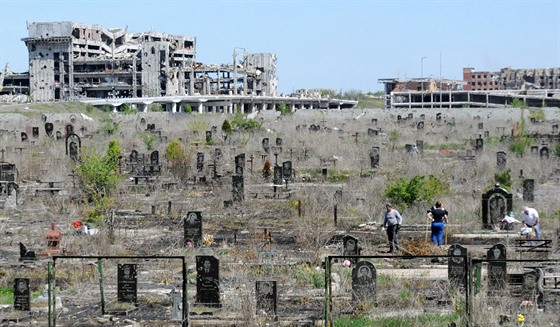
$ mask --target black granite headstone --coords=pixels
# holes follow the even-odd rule
[[[184,240],[183,242],[184,246],[189,246],[196,247],[201,245],[202,239],[202,213],[199,211],[189,211],[186,218],[184,220]]]
[[[276,165],[275,164],[274,169],[273,184],[276,185],[282,185],[283,183],[283,181],[282,176],[283,178],[282,166]]]
[[[503,289],[506,285],[507,270],[507,266],[506,261],[492,261],[495,260],[506,260],[507,257],[506,248],[503,244],[497,244],[490,248],[487,252],[487,259],[491,261],[488,262],[488,288],[490,292],[498,291]]]
[[[46,135],[50,136],[48,137],[52,136],[53,130],[54,132],[54,127],[52,123],[45,123],[45,131]]]
[[[34,138],[38,138],[39,136],[39,127],[32,127],[32,137]]]
[[[127,302],[137,304],[138,300],[137,295],[137,264],[119,264],[117,274],[118,289],[117,293],[118,297],[118,302]]]
[[[205,134],[206,138],[206,142],[207,144],[211,144],[212,142],[212,132],[210,131],[206,131]]]
[[[351,235],[345,235],[343,238],[343,251],[342,255],[356,256],[360,255],[360,249],[359,240],[355,237]],[[354,264],[357,260],[353,258],[349,258],[348,260]]]
[[[483,227],[487,229],[492,229],[494,226],[499,225],[501,219],[507,214],[512,211],[513,205],[513,195],[506,190],[496,185],[495,187],[482,195],[482,213]]]
[[[379,164],[379,158],[380,156],[379,151],[379,147],[372,147],[372,149],[370,151],[370,158],[371,168],[377,168]]]
[[[81,141],[78,135],[74,134],[68,134],[66,138],[66,153],[70,158],[70,159],[74,161],[78,161],[80,159]]]
[[[541,160],[542,159],[549,159],[549,151],[548,147],[542,147],[539,152]]]
[[[276,138],[276,146],[278,147],[282,147],[283,143],[283,139],[281,138]]]
[[[153,151],[150,155],[150,164],[153,165],[159,165],[159,152],[156,150],[157,151]]]
[[[464,257],[467,255],[467,248],[457,244],[453,244],[448,250],[448,256],[457,256],[449,259],[448,264],[448,277],[451,288],[462,288],[466,285],[467,279],[467,263]]]
[[[284,180],[288,181],[292,181],[292,177],[293,173],[292,168],[292,161],[284,161],[282,164],[282,176]]]
[[[65,127],[65,134],[67,138],[70,135],[74,134],[74,126],[71,124],[67,124]]]
[[[202,172],[204,168],[204,153],[202,152],[198,152],[197,155],[197,170],[198,172]]]
[[[196,256],[196,269],[197,273],[196,296],[196,303],[212,307],[221,307],[220,300],[220,292],[219,287],[220,283],[219,276],[219,260],[213,256]]]
[[[525,179],[523,182],[523,199],[524,201],[533,202],[534,200],[534,179]]]
[[[483,130],[484,128],[484,123],[482,122],[478,122],[478,128],[479,130]]]
[[[483,138],[477,138],[475,141],[475,150],[477,151],[481,151],[483,150],[483,146],[484,142]]]
[[[420,121],[419,123],[418,121],[416,128],[417,126],[417,130],[423,130],[425,125],[424,121]]]
[[[28,140],[28,136],[27,133],[23,132],[21,132],[21,141],[24,142]]]
[[[14,309],[20,311],[31,311],[31,303],[30,278],[14,278]]]
[[[245,154],[243,153],[238,155],[235,158],[235,173],[242,176],[244,174],[245,166]]]
[[[277,281],[256,281],[256,314],[260,316],[264,314],[275,319],[277,314],[277,302],[278,298],[277,293]]]
[[[353,302],[368,302],[374,304],[376,303],[376,297],[377,275],[376,269],[372,263],[368,261],[359,261],[356,265],[352,270],[352,298]]]
[[[262,140],[262,144],[263,152],[264,150],[267,154],[268,153],[270,152],[269,139],[270,138],[263,138]]]

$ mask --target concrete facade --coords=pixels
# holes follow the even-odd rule
[[[171,96],[234,94],[263,96],[277,96],[278,80],[276,76],[276,55],[267,53],[249,54],[244,51],[238,55],[234,52],[234,60],[232,64],[208,65],[196,62],[196,41],[195,37],[174,35],[158,32],[130,33],[125,29],[110,29],[97,25],[83,24],[71,22],[33,22],[28,24],[29,36],[22,39],[28,48],[29,58],[28,82],[5,72],[0,76],[3,85],[9,84],[0,93],[10,94],[16,90],[19,82],[19,92],[27,92],[33,102],[101,98],[133,98]]]
[[[474,68],[463,68],[463,79],[466,83],[464,89],[468,91],[516,90],[544,90],[548,89],[553,90],[560,89],[560,68],[523,69],[513,69],[509,67],[503,68],[498,72],[480,71],[474,71]]]

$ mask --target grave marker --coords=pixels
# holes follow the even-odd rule
[[[196,289],[196,303],[212,307],[221,307],[220,300],[220,294],[219,287],[220,283],[219,278],[219,260],[213,256],[200,256],[196,255],[196,262],[197,280]]]
[[[31,311],[31,305],[30,278],[14,278],[14,293],[13,291],[14,298],[14,310],[23,311]]]
[[[419,153],[423,153],[423,140],[416,140],[416,146],[418,150]]]
[[[189,242],[192,247],[197,247],[201,245],[202,239],[202,215],[200,211],[189,211],[184,221],[184,237],[183,246],[189,246]]]
[[[372,263],[368,261],[359,261],[356,266],[352,270],[352,298],[353,302],[368,302],[374,304],[376,303],[376,296],[377,276],[376,269]]]
[[[448,264],[448,277],[450,284],[451,288],[463,288],[467,281],[467,267],[464,256],[468,255],[467,254],[467,248],[464,247],[458,244],[453,244],[448,250],[448,256],[457,256],[449,259]]]
[[[81,143],[81,141],[78,135],[74,134],[69,134],[66,138],[66,155],[70,157],[71,160],[75,161],[79,161],[80,157]]]
[[[493,292],[501,290],[506,286],[507,266],[505,261],[489,261],[488,266],[488,288],[490,292]],[[487,252],[487,259],[492,260],[506,260],[507,257],[506,248],[503,244],[497,244],[490,248]]]
[[[256,314],[260,316],[264,313],[265,315],[273,317],[276,321],[277,311],[277,302],[278,298],[277,293],[277,281],[256,281],[256,310],[257,310]]]
[[[537,269],[523,273],[523,281],[521,294],[522,300],[527,301],[536,302],[537,308],[542,310],[544,303],[544,293],[543,272],[541,268],[537,268]]]
[[[202,152],[198,152],[197,155],[197,170],[198,172],[202,172],[204,168],[204,153]]]
[[[377,147],[372,147],[372,148],[370,151],[370,160],[371,168],[377,168],[379,164],[379,155],[380,157],[379,150],[381,148]]]
[[[276,146],[278,147],[282,147],[283,143],[283,139],[281,138],[276,138]]]
[[[269,138],[263,138],[261,144],[262,142],[262,146],[263,150],[264,151],[268,154],[270,150],[269,142]]]
[[[342,255],[357,256],[359,256],[361,251],[359,244],[359,240],[355,237],[351,235],[345,235],[343,238],[343,251]],[[350,262],[355,263],[357,259],[353,258],[348,259]]]
[[[235,172],[238,176],[239,175],[243,176],[244,172],[245,164],[245,154],[243,153],[236,156],[235,157]]]
[[[54,127],[52,123],[45,123],[45,132],[47,136],[51,137],[54,130]]]
[[[534,179],[525,179],[523,182],[523,199],[524,201],[533,202],[534,200]]]
[[[32,137],[34,138],[38,138],[39,136],[39,127],[32,127]]]
[[[74,126],[71,124],[66,124],[64,130],[65,130],[65,134],[67,138],[70,135],[74,134]]]
[[[117,292],[118,302],[125,302],[137,304],[138,300],[137,295],[137,264],[118,264],[117,278],[118,290]]]
[[[243,175],[232,175],[232,191],[233,201],[235,202],[239,202],[244,201],[244,180]]]
[[[480,137],[475,140],[475,150],[478,151],[482,151],[483,149],[484,139],[479,136]]]
[[[504,170],[506,166],[507,160],[507,156],[506,152],[502,151],[498,151],[496,154],[497,158],[497,166],[499,170]]]
[[[23,132],[21,132],[21,141],[24,142],[28,140],[28,136],[27,133]]]
[[[293,173],[292,168],[292,161],[284,161],[282,164],[282,178],[287,181],[292,181],[292,177]]]
[[[276,185],[282,185],[283,183],[283,178],[282,166],[276,165],[275,164],[274,169],[273,184]]]
[[[210,131],[206,131],[205,134],[205,142],[208,144],[212,144],[212,132]]]
[[[417,126],[417,130],[423,130],[425,126],[425,125],[424,121],[420,121],[419,123],[418,121],[416,128]]]
[[[182,308],[183,304],[182,303],[182,296],[181,292],[177,292],[173,289],[170,295],[171,296],[172,306],[172,310],[171,321],[182,321],[182,312],[183,312]]]
[[[499,225],[500,220],[507,214],[512,211],[512,203],[513,195],[506,190],[500,187],[497,183],[495,187],[482,195],[482,213],[483,227],[490,230],[495,225]]]
[[[542,147],[540,151],[540,158],[543,159],[549,159],[549,151],[548,147]]]

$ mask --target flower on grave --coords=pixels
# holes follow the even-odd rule
[[[192,242],[187,242],[187,247],[189,248],[193,248],[193,246]]]
[[[351,265],[351,261],[347,259],[343,261],[342,264],[343,267],[350,267]]]
[[[522,324],[525,322],[525,318],[523,314],[519,313],[518,312],[516,319],[517,323]]]
[[[214,242],[214,237],[215,236],[208,234],[203,237],[203,241],[202,242],[203,246],[211,246]]]

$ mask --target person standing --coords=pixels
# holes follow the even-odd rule
[[[445,229],[445,225],[448,219],[448,210],[444,209],[441,202],[437,201],[434,207],[430,208],[427,212],[428,219],[431,219],[431,239],[433,244],[439,247],[443,246],[443,237]]]
[[[391,253],[398,250],[399,248],[398,232],[399,232],[402,222],[402,217],[399,212],[395,209],[393,207],[390,203],[386,203],[386,211],[384,215],[384,219],[383,228],[386,229],[387,234],[389,243],[389,253]]]
[[[525,226],[530,228],[534,230],[536,239],[540,239],[540,231],[539,216],[537,210],[533,208],[528,207],[524,207],[522,212],[521,215],[521,220],[524,224]]]

